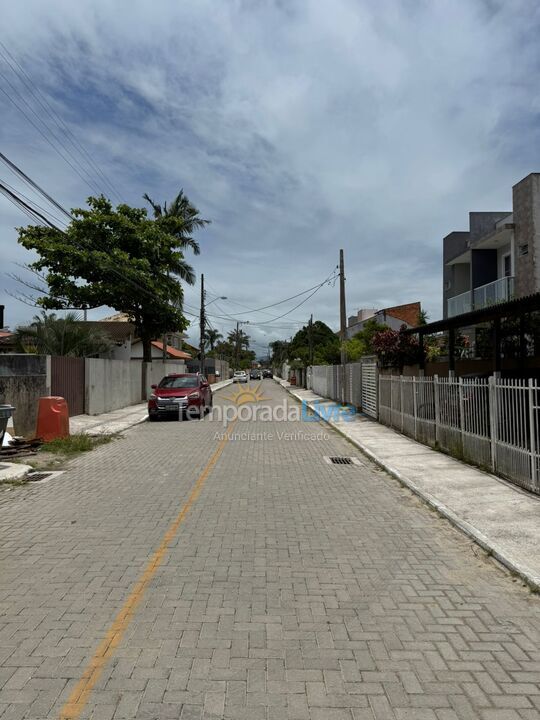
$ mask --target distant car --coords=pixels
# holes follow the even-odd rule
[[[251,369],[249,377],[253,380],[258,380],[262,379],[261,371],[257,369]]]
[[[212,407],[213,401],[211,388],[205,377],[199,373],[171,374],[163,378],[158,385],[152,385],[152,393],[148,401],[148,415],[152,422],[164,417],[181,417],[186,416],[191,417],[195,416],[202,417]]]
[[[233,383],[247,383],[248,381],[248,376],[246,372],[242,370],[238,370],[240,371],[235,371],[232,380],[233,378]]]
[[[273,374],[272,370],[268,369],[263,369],[262,373],[262,377],[265,378],[273,378]]]

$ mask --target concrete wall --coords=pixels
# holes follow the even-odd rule
[[[180,373],[185,372],[185,364],[180,361],[155,362],[144,364],[140,361],[124,361],[87,358],[85,362],[85,377],[86,411],[90,416],[108,412],[145,401],[151,392],[151,384],[157,384],[168,373]]]
[[[85,398],[87,415],[95,415],[108,412],[145,401],[151,392],[151,384],[157,384],[168,373],[179,373],[186,372],[185,365],[182,361],[155,361],[144,368],[142,361],[85,358]],[[40,397],[49,396],[51,392],[50,357],[30,354],[0,354],[0,403],[12,404],[16,409],[13,418],[14,434],[33,437],[35,433],[38,401]]]
[[[34,437],[36,428],[38,398],[50,395],[50,357],[27,354],[1,354],[0,359],[0,403],[11,404],[16,408],[13,417],[13,434],[29,437]]]
[[[147,393],[150,394],[152,384],[158,384],[167,374],[174,373],[183,373],[187,372],[185,364],[183,361],[168,361],[164,363],[161,361],[155,361],[152,363],[147,363],[147,374],[146,379]]]
[[[516,297],[525,296],[540,291],[540,174],[535,173],[527,176],[513,187],[514,222],[515,226],[514,237],[514,259],[515,289]],[[527,253],[523,254],[525,246],[527,246]]]
[[[85,358],[85,406],[87,415],[95,415],[114,410],[129,405],[132,399],[131,390],[131,363],[126,361],[91,358]]]

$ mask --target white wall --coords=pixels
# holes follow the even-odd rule
[[[168,361],[164,363],[161,361],[155,361],[152,363],[147,365],[147,375],[146,384],[149,393],[152,384],[158,384],[162,378],[171,373],[187,373],[185,363],[182,361]]]
[[[182,361],[172,361],[147,363],[145,368],[146,378],[143,392],[143,362],[135,360],[126,361],[88,358],[85,361],[85,377],[86,411],[88,415],[95,415],[108,412],[145,401],[151,392],[151,384],[157,384],[167,373],[181,373],[186,372],[185,365]]]
[[[131,370],[129,361],[111,360],[92,358],[85,358],[85,377],[86,411],[88,415],[95,415],[111,411],[131,404]]]

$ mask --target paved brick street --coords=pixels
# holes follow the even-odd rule
[[[205,720],[535,720],[540,718],[540,600],[499,569],[478,549],[384,473],[360,457],[361,466],[329,465],[323,456],[358,455],[354,447],[325,425],[301,422],[237,422],[230,433],[267,433],[265,438],[220,440],[222,426],[208,417],[204,421],[145,423],[127,432],[125,437],[76,460],[67,473],[45,483],[0,490],[0,719],[80,717],[98,720],[175,718]],[[294,402],[269,379],[262,386],[274,403]],[[171,534],[158,562],[146,569],[172,523],[179,518],[176,532]],[[64,707],[74,691],[91,676],[78,707]],[[96,653],[114,626],[116,634],[105,651]],[[234,390],[229,387],[216,395],[216,405]],[[326,435],[322,440],[298,437],[299,433]]]

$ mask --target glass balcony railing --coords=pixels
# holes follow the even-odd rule
[[[448,317],[452,317],[495,304],[507,301],[513,298],[514,294],[514,277],[505,277],[474,289],[473,294],[469,291],[448,299]]]
[[[493,282],[474,289],[474,309],[478,309],[509,300],[514,296],[514,277],[503,277]]]
[[[464,293],[448,299],[448,318],[466,313],[472,310],[470,290]]]

